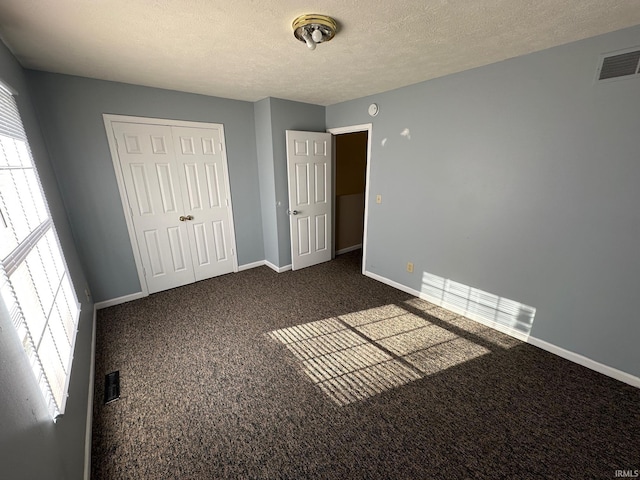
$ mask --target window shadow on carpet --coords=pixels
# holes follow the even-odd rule
[[[403,306],[392,304],[272,331],[267,334],[288,348],[301,363],[304,372],[335,404],[342,406],[351,404],[488,354],[494,349],[506,349],[523,343],[514,338],[422,300],[407,300]]]

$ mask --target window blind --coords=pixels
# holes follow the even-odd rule
[[[34,164],[15,99],[8,91],[0,88],[0,297],[18,334],[52,418],[56,418],[64,413],[80,309]]]

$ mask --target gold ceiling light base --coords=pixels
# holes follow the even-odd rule
[[[293,21],[292,26],[295,38],[306,43],[309,49],[314,50],[317,44],[329,41],[335,36],[337,29],[337,24],[335,20],[329,16],[317,14],[306,14],[298,17]]]

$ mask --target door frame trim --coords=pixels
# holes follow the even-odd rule
[[[148,296],[149,292],[146,280],[143,272],[142,259],[136,238],[131,211],[128,202],[120,160],[117,151],[117,146],[112,124],[113,122],[182,127],[205,128],[219,128],[224,142],[224,179],[229,199],[229,204],[230,226],[229,230],[231,245],[233,252],[233,273],[238,272],[238,259],[235,230],[229,174],[226,140],[224,133],[224,125],[215,123],[176,120],[112,114],[102,114],[109,147],[127,228],[141,289],[142,297]]]
[[[370,185],[371,150],[372,140],[372,123],[364,124],[332,128],[325,130],[335,136],[341,134],[361,132],[365,131],[368,133],[367,140],[366,174],[365,185],[365,195],[364,222],[362,246],[363,253],[362,266],[362,274],[364,275],[366,271],[366,260],[368,233],[369,199]],[[334,141],[333,156],[333,175],[332,184],[333,195],[335,195],[336,169],[335,160],[335,142]],[[335,253],[335,224],[334,226],[333,249]],[[335,211],[332,220],[335,223]],[[334,208],[336,203],[334,198]]]

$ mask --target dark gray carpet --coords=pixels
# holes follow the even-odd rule
[[[200,282],[98,312],[92,467],[93,479],[448,479],[547,478],[560,479],[615,478],[615,470],[640,469],[640,390],[609,378],[461,318],[360,275],[359,252],[353,252],[328,263],[300,271],[277,274],[264,267]],[[268,332],[338,317],[347,319],[339,325],[341,334],[387,355],[413,376],[395,385],[368,373],[374,389],[361,384],[364,394],[340,403],[326,393],[303,366],[305,357]],[[377,312],[399,308],[407,312],[408,325],[400,343],[381,340],[367,344],[367,337],[383,338],[398,332],[396,320],[362,326],[354,312]],[[120,370],[121,400],[102,406],[105,373]],[[311,338],[296,343],[323,349],[323,339]],[[415,339],[425,343],[425,350],[406,356],[403,349],[415,351]]]

